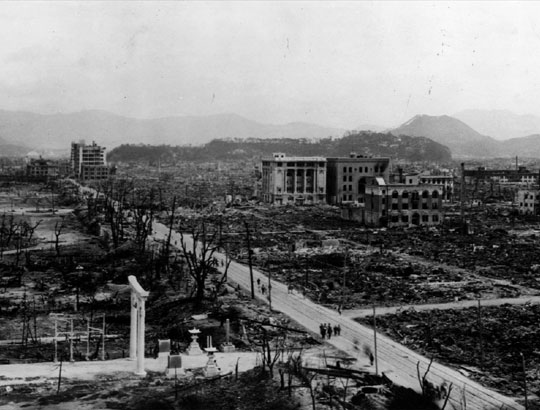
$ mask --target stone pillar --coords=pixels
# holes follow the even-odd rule
[[[130,340],[130,359],[137,359],[137,366],[135,374],[142,376],[147,375],[144,369],[145,349],[145,304],[146,298],[149,296],[149,292],[145,291],[139,284],[134,276],[127,277],[132,291],[131,296],[131,317]]]
[[[145,347],[145,301],[146,300],[142,299],[139,301],[138,314],[137,339],[137,369],[136,374],[143,376],[147,374],[144,369]]]
[[[137,314],[137,299],[134,293],[132,291],[131,298],[131,310],[130,333],[130,344],[129,357],[131,360],[135,360],[137,356],[137,325],[138,319]]]

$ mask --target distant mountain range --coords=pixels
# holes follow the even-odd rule
[[[429,138],[450,148],[453,156],[490,157],[498,155],[498,142],[492,138],[479,133],[461,121],[449,116],[439,116],[417,115],[397,128],[390,131],[395,135],[404,135]]]
[[[202,145],[216,138],[322,138],[330,136],[341,136],[346,130],[298,122],[281,125],[275,125],[259,123],[234,114],[228,114],[205,116],[183,116],[152,119],[136,119],[120,116],[103,111],[92,110],[74,113],[45,115],[23,112],[0,111],[0,137],[9,143],[28,146],[34,149],[69,149],[72,141],[84,139],[88,142],[94,140],[109,149],[124,143],[166,144],[175,145]]]
[[[534,134],[540,134],[540,117],[528,114],[526,115],[519,115],[507,110],[463,110],[452,116],[462,121],[483,135],[488,135],[498,140],[507,140],[513,138],[519,138]]]
[[[393,135],[424,136],[449,147],[454,158],[486,158],[516,156],[540,158],[540,134],[525,136],[499,141],[489,136],[481,134],[464,122],[449,116],[437,116],[417,115],[399,127],[390,131]]]
[[[57,149],[69,153],[70,142],[83,139],[89,142],[93,140],[110,150],[122,144],[181,145],[201,146],[215,139],[268,139],[287,138],[317,140],[322,138],[343,136],[346,130],[300,122],[278,125],[266,124],[250,120],[235,114],[226,114],[206,116],[181,116],[152,119],[136,119],[117,115],[104,111],[94,110],[72,113],[45,115],[26,112],[0,111],[0,155],[23,155],[32,150],[46,155]],[[531,115],[521,116],[505,111],[466,110],[455,115],[459,117],[418,115],[396,128],[388,131],[397,136],[404,135],[415,137],[424,137],[449,147],[454,157],[474,157],[519,156],[540,157],[540,118]],[[358,125],[357,130],[372,130],[371,134],[382,131],[383,127],[370,124]],[[504,141],[496,140],[490,135],[513,137]]]

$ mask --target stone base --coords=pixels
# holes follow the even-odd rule
[[[232,343],[223,343],[220,347],[220,351],[226,353],[236,352],[235,347]]]
[[[205,354],[201,349],[198,343],[191,343],[188,348],[186,353],[191,356],[196,355],[201,355]]]
[[[214,365],[212,366],[208,366],[204,369],[204,373],[205,377],[214,377],[220,375],[220,369],[219,369]]]
[[[148,374],[147,373],[146,371],[141,371],[143,372],[135,372],[135,375],[139,376],[144,377]]]
[[[175,373],[177,377],[185,377],[186,375],[186,373],[183,367],[179,367],[181,368],[167,368],[165,372],[165,376],[169,379],[175,379]]]
[[[168,357],[170,356],[170,352],[159,352],[158,354],[158,358],[164,357]]]

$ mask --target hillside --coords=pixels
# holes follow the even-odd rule
[[[52,148],[54,149],[69,148],[71,141],[82,139],[89,141],[94,140],[110,149],[124,143],[166,144],[177,145],[202,145],[216,138],[320,138],[343,135],[344,130],[305,123],[292,123],[281,125],[265,124],[250,120],[234,114],[228,114],[205,116],[182,116],[153,119],[136,119],[117,115],[104,111],[93,110],[74,113],[46,115],[23,112],[0,111],[0,135],[8,142],[15,144],[26,145],[34,149]]]
[[[24,146],[16,144],[12,144],[7,141],[0,136],[0,156],[8,157],[13,156],[24,156],[30,149]]]
[[[488,157],[497,156],[500,151],[500,143],[492,138],[479,133],[460,120],[447,116],[437,116],[417,115],[399,127],[390,131],[395,135],[406,135],[420,137],[425,137],[444,145],[450,148],[452,155],[459,157]]]
[[[147,161],[153,164],[159,160],[163,162],[185,160],[226,160],[232,158],[247,158],[271,156],[275,152],[283,152],[290,156],[348,156],[351,151],[370,156],[383,156],[411,161],[430,161],[445,162],[451,160],[451,153],[447,147],[425,138],[416,138],[404,136],[398,137],[388,134],[374,133],[365,131],[359,133],[351,134],[339,139],[324,138],[318,141],[286,138],[282,139],[236,139],[232,140],[216,139],[201,147],[182,147],[131,145],[123,145],[112,150],[108,156],[108,160],[112,162]]]
[[[519,115],[507,110],[463,110],[452,116],[462,121],[479,132],[485,135],[489,135],[498,140],[506,140],[540,133],[540,117],[532,115]]]
[[[518,138],[514,138],[507,140],[501,142],[503,149],[507,156],[514,156],[527,157],[540,158],[540,134],[535,134],[524,137]]]

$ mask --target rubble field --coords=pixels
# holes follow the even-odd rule
[[[372,306],[398,306],[404,304],[446,303],[461,300],[512,298],[540,294],[540,286],[535,274],[540,265],[540,249],[534,238],[507,231],[497,225],[477,227],[474,235],[462,235],[457,228],[445,225],[439,228],[381,229],[367,229],[354,222],[342,220],[336,209],[331,207],[256,207],[227,208],[217,216],[192,213],[189,218],[203,218],[216,229],[220,229],[220,246],[238,260],[248,264],[248,253],[246,223],[249,228],[253,265],[322,304],[332,307],[340,305],[342,309],[354,309]]]
[[[453,367],[481,384],[512,397],[523,398],[524,384],[524,364],[526,376],[530,404],[536,406],[528,408],[540,408],[540,351],[538,347],[540,332],[538,325],[540,321],[540,305],[527,305],[517,306],[503,305],[496,307],[469,308],[461,310],[436,310],[420,312],[410,309],[395,315],[386,315],[377,317],[377,329],[393,339],[426,356]],[[358,319],[358,322],[372,327],[372,318]]]

